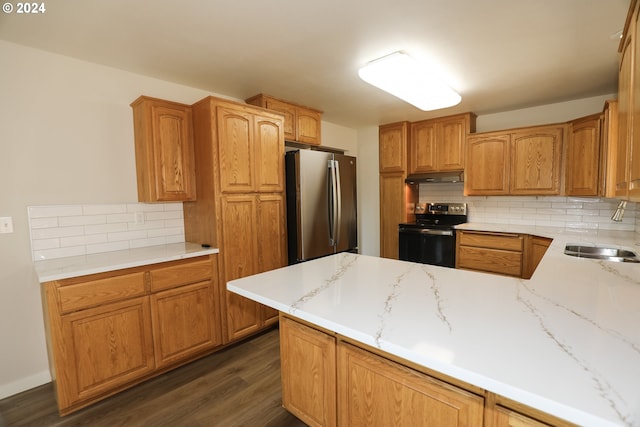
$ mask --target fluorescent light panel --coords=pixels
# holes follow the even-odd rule
[[[396,52],[368,63],[359,70],[359,75],[362,80],[387,92],[411,104],[424,111],[433,110],[453,106],[461,102],[461,96],[407,54],[400,52]]]

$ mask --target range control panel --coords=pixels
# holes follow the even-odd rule
[[[427,214],[450,215],[467,215],[467,203],[434,203],[422,202],[415,205],[414,214]]]

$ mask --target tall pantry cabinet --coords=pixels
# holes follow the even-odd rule
[[[184,203],[185,227],[186,240],[219,247],[220,253],[220,276],[224,337],[225,343],[241,338],[278,321],[276,311],[226,290],[226,283],[232,280],[287,265],[284,187],[284,140],[282,116],[264,109],[211,97],[207,97],[192,106],[194,128],[197,201]]]

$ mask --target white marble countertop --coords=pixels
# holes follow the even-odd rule
[[[35,261],[34,266],[40,283],[74,277],[164,262],[211,254],[219,252],[217,248],[203,248],[200,244],[188,243],[176,243],[170,244],[115,251],[47,260]]]
[[[592,260],[567,256],[563,252],[566,243],[608,244],[640,251],[638,232],[578,232],[548,228],[467,224],[461,228],[493,231],[529,233],[555,238],[533,277],[529,280],[345,253],[335,255],[229,282],[227,289],[279,310],[392,354],[575,423],[586,426],[640,426],[640,264]]]

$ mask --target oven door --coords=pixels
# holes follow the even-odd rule
[[[402,260],[449,267],[455,268],[455,231],[451,229],[436,229],[409,227],[399,225],[399,259]]]

